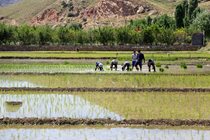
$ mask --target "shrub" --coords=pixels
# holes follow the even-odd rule
[[[64,65],[66,65],[71,64],[67,61],[64,61]]]
[[[165,68],[168,69],[169,69],[169,65],[165,65]]]
[[[161,67],[161,65],[158,61],[158,63],[156,63],[156,67]]]
[[[164,72],[165,71],[164,68],[159,68],[160,73],[161,72]]]
[[[210,13],[206,11],[207,12],[204,12],[198,15],[194,21],[193,22],[191,26],[192,29],[196,30],[205,31],[207,35],[210,35]]]
[[[199,68],[203,68],[203,65],[201,64],[197,64],[196,67]]]
[[[110,63],[107,59],[106,64],[107,65],[111,64]]]
[[[102,27],[104,28],[99,28],[98,30],[99,34],[98,39],[99,42],[104,45],[114,44],[115,40],[116,41],[115,37],[115,33],[114,28],[108,27]]]
[[[181,68],[186,69],[187,69],[187,64],[183,62],[180,64],[180,66]]]

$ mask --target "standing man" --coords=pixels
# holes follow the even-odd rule
[[[140,70],[141,72],[142,70],[142,65],[143,65],[142,61],[144,61],[145,64],[145,58],[143,52],[142,54],[140,50],[139,49],[137,56],[137,61],[135,67],[136,65],[137,70],[139,70],[138,67],[139,64]]]
[[[132,71],[134,67],[135,66],[136,66],[137,59],[137,55],[135,50],[134,49],[132,56]]]
[[[117,72],[117,68],[118,62],[116,59],[113,59],[110,66],[111,72],[113,70],[113,66]]]

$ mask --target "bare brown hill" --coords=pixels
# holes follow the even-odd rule
[[[110,20],[115,20],[114,25],[119,24],[120,26],[120,23],[124,17],[129,18],[135,18],[138,16],[143,15],[143,16],[147,15],[158,14],[158,11],[153,8],[146,3],[144,2],[137,2],[130,0],[100,0],[95,3],[96,4],[90,5],[85,6],[87,7],[81,7],[77,5],[74,1],[74,9],[71,11],[62,7],[57,9],[53,8],[49,8],[44,10],[32,18],[30,22],[31,24],[36,25],[51,24],[56,25],[68,23],[74,21],[82,23],[85,27],[90,27],[97,22],[97,26],[102,26],[106,24],[107,25],[111,23]],[[115,19],[117,16],[117,20]]]
[[[90,7],[89,7],[83,10],[80,15],[82,17],[105,17],[122,16],[130,16],[147,12],[151,10],[153,8],[151,8],[145,4],[141,4],[141,5],[137,3],[127,0],[103,0],[99,2],[94,6]]]

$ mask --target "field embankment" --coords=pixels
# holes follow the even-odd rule
[[[101,45],[97,46],[93,45],[89,46],[52,46],[9,46],[5,45],[7,46],[0,46],[0,51],[78,51],[76,50],[83,51],[122,51],[128,51],[139,50],[139,49],[143,51],[196,51],[200,49],[201,47],[199,46],[185,45],[181,45],[163,46],[146,46],[128,45],[105,46]]]

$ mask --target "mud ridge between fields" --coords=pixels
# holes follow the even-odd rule
[[[62,59],[66,59],[77,60],[78,58],[78,60],[82,59],[86,59],[95,60],[100,59],[104,60],[109,59],[115,59],[118,57],[96,57],[98,58],[90,57],[19,57],[7,56],[3,56],[1,57],[0,58],[1,59],[58,59],[58,60]]]
[[[0,88],[0,91],[34,91],[51,92],[210,92],[210,88],[89,88],[85,87],[75,88],[19,88],[13,87],[11,88]]]
[[[12,56],[0,56],[0,59],[48,59],[46,60],[55,59],[60,60],[64,59],[75,60],[87,59],[92,60],[100,60],[98,59],[104,60],[117,59],[117,57],[31,57],[27,56],[27,57],[22,56],[24,57]],[[193,58],[189,57],[184,57],[180,59],[206,59],[206,57],[191,57]],[[176,59],[177,60],[179,60],[178,56]]]
[[[146,75],[144,76],[151,75],[155,75],[159,76],[157,75],[170,76],[210,76],[210,74],[208,73],[186,73],[182,74],[176,73],[152,73],[154,72],[148,73],[132,72],[123,72],[117,73],[119,72],[114,73],[104,72],[106,73],[100,72],[83,72],[85,73],[77,72],[54,72],[56,73],[45,72],[41,73],[43,72],[38,73],[40,72],[0,72],[0,75],[79,75],[77,74],[82,75],[88,75],[86,74],[91,75]]]
[[[0,121],[0,125],[132,125],[151,126],[210,126],[210,120],[191,120],[171,119],[137,119],[123,120],[119,121],[108,119],[81,119],[61,118],[42,118],[44,119],[36,118],[1,118]]]

